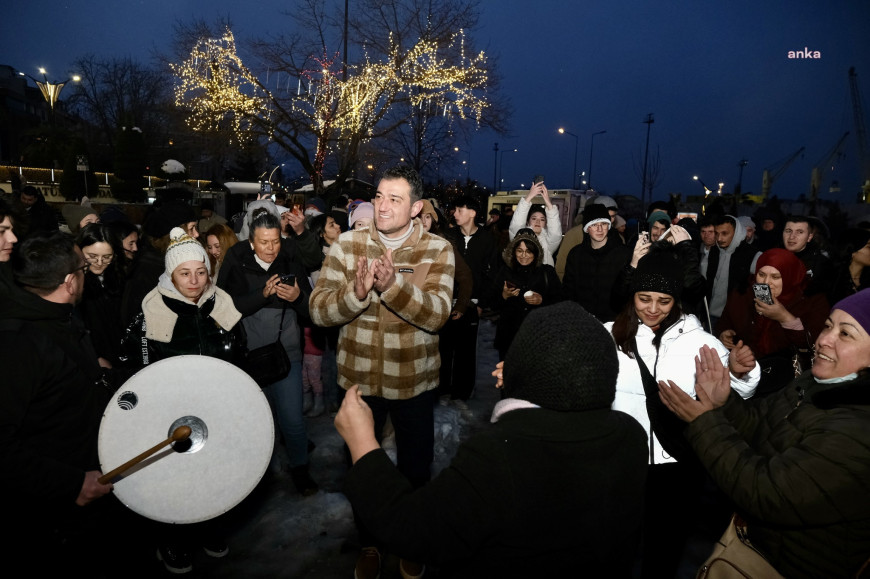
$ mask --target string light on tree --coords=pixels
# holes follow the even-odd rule
[[[175,89],[175,105],[189,110],[188,123],[195,130],[219,130],[229,122],[240,142],[249,138],[254,130],[267,135],[305,165],[311,174],[321,176],[326,157],[341,145],[349,150],[350,159],[357,159],[359,145],[391,127],[380,126],[390,108],[403,101],[421,109],[440,111],[444,117],[462,119],[473,118],[479,123],[488,104],[485,98],[488,78],[485,53],[470,57],[465,54],[465,35],[461,30],[442,45],[430,40],[419,40],[406,51],[390,35],[388,55],[381,61],[374,61],[366,55],[361,64],[347,67],[347,80],[342,80],[343,71],[337,55],[309,59],[317,66],[296,70],[287,65],[284,70],[275,70],[276,75],[289,74],[283,92],[276,78],[274,93],[246,67],[238,55],[232,32],[228,29],[222,38],[200,38],[185,63],[171,66],[177,78]],[[299,136],[305,130],[318,140],[313,157]],[[291,75],[298,81],[295,93],[289,88]]]

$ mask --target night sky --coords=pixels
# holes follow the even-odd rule
[[[697,175],[711,187],[722,180],[728,192],[736,185],[741,157],[749,161],[743,176],[743,192],[760,192],[762,171],[805,145],[806,151],[773,186],[773,193],[788,199],[808,192],[810,173],[846,130],[851,132],[841,159],[824,183],[822,197],[853,202],[861,181],[848,79],[848,68],[855,65],[863,94],[864,115],[870,120],[870,3],[865,0],[688,2],[483,0],[480,27],[470,33],[477,47],[498,58],[499,69],[514,110],[509,137],[480,131],[471,144],[470,175],[491,188],[494,177],[494,141],[503,150],[520,149],[503,155],[503,190],[528,185],[533,175],[544,174],[549,188],[566,188],[571,182],[574,163],[575,138],[557,133],[559,126],[579,136],[577,172],[588,170],[591,133],[607,130],[595,137],[592,182],[603,194],[639,194],[648,113],[654,114],[650,140],[651,156],[658,152],[662,163],[654,198],[664,198],[668,192],[702,193],[692,176]],[[153,49],[167,42],[176,19],[231,17],[237,39],[289,30],[293,21],[280,13],[291,5],[287,1],[231,2],[225,0],[67,1],[30,0],[5,11],[0,24],[0,62],[37,76],[37,67],[45,65],[52,80],[64,78],[73,59],[90,52],[100,56],[129,56],[147,62]],[[788,59],[788,51],[819,51],[820,59]],[[826,192],[832,177],[840,182],[841,193],[833,195]],[[465,169],[458,168],[452,176],[465,176]]]

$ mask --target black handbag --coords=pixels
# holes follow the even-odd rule
[[[291,362],[280,340],[286,309],[286,305],[282,309],[282,313],[278,336],[275,342],[250,350],[245,355],[244,369],[261,387],[265,387],[284,378],[289,374],[291,367]]]

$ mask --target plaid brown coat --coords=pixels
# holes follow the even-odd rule
[[[401,247],[393,252],[396,280],[392,287],[380,295],[373,289],[364,301],[356,299],[354,288],[358,257],[365,256],[369,263],[387,253],[373,224],[368,230],[345,232],[330,248],[309,303],[310,315],[315,324],[322,326],[343,325],[340,331],[337,354],[339,384],[345,389],[357,383],[363,395],[379,396],[389,399],[409,399],[438,386],[440,361],[438,349],[438,332],[450,315],[455,264],[453,252],[448,241],[424,231],[418,220],[414,220],[414,231]]]

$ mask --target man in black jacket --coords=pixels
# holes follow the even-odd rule
[[[450,395],[451,399],[465,401],[471,396],[475,384],[477,339],[479,324],[479,316],[486,304],[486,300],[495,271],[497,260],[497,248],[493,236],[486,230],[478,226],[476,221],[480,206],[475,198],[467,195],[456,199],[454,217],[458,226],[447,231],[446,237],[451,240],[471,270],[473,277],[472,304],[467,307],[464,314],[458,313],[455,308],[441,332],[441,348],[442,365],[440,391]]]
[[[602,322],[614,321],[627,298],[622,291],[614,291],[617,279],[625,266],[631,261],[632,249],[612,239],[608,234],[611,223],[609,212],[605,206],[594,204],[586,206],[583,216],[583,227],[585,235],[583,242],[572,249],[568,255],[563,282],[563,291],[565,298],[577,302]]]
[[[4,521],[14,532],[3,540],[8,551],[27,564],[46,572],[56,564],[58,573],[93,571],[94,556],[119,547],[111,538],[119,535],[106,526],[107,517],[123,516],[124,508],[112,497],[102,498],[112,490],[112,484],[101,484],[97,439],[101,419],[111,393],[86,330],[74,314],[74,306],[81,298],[87,264],[71,236],[57,232],[50,237],[33,236],[24,242],[12,266],[16,287],[7,287],[0,303],[0,366],[3,375],[0,391],[0,490],[5,498]]]

